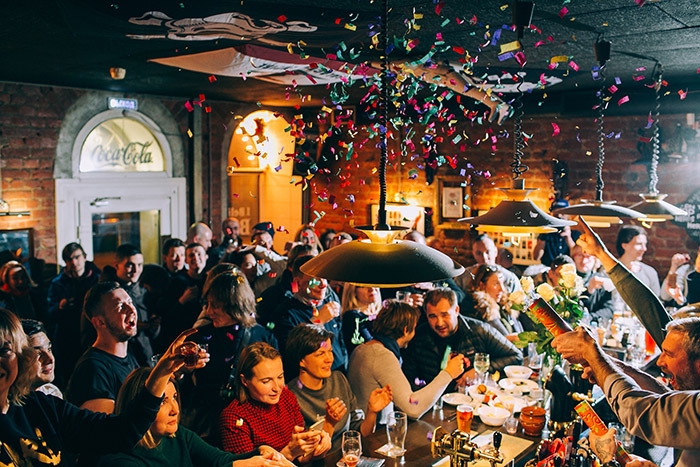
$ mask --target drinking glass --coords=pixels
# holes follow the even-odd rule
[[[386,426],[388,439],[389,448],[388,455],[391,457],[399,457],[405,452],[404,445],[407,427],[407,417],[405,413],[396,411],[390,414],[388,422]]]
[[[542,355],[538,354],[536,347],[536,343],[528,343],[528,367],[533,370],[534,373],[539,373],[542,366]]]
[[[362,453],[361,438],[359,431],[348,430],[342,434],[342,445],[343,461],[347,467],[355,467],[357,464]]]
[[[485,384],[486,380],[486,375],[490,367],[490,359],[489,354],[483,353],[476,353],[474,357],[474,370],[478,373],[480,381]]]

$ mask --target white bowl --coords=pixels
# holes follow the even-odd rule
[[[502,426],[506,419],[510,416],[510,412],[505,409],[497,407],[486,406],[482,406],[477,409],[477,412],[481,420],[484,424],[497,427]]]
[[[529,367],[523,366],[515,365],[505,366],[504,370],[508,378],[512,378],[527,379],[532,375],[533,371]]]

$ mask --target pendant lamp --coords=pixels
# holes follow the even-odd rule
[[[603,201],[603,189],[604,185],[602,174],[605,152],[604,142],[605,138],[603,123],[606,104],[605,97],[605,80],[604,75],[605,65],[610,57],[610,41],[598,40],[595,44],[595,56],[600,65],[601,87],[598,94],[599,99],[597,124],[598,146],[598,160],[596,166],[596,195],[595,200],[582,199],[583,203],[553,210],[553,214],[564,214],[574,216],[580,216],[592,227],[609,227],[614,224],[621,224],[623,218],[632,219],[643,218],[643,214],[632,209],[617,205],[615,201]]]
[[[388,112],[389,96],[388,88],[390,84],[388,54],[389,49],[388,26],[388,0],[384,0],[384,14],[382,19],[383,51],[381,74],[381,92],[380,99],[381,111],[379,116],[380,154],[379,174],[380,188],[378,223],[373,226],[356,227],[369,238],[356,240],[329,249],[302,265],[301,271],[310,276],[368,287],[394,287],[410,285],[421,282],[433,282],[457,276],[464,272],[464,268],[442,252],[416,242],[396,239],[397,235],[407,229],[403,227],[388,226],[386,222],[386,184]]]
[[[663,69],[661,64],[657,62],[655,69],[655,103],[652,127],[652,158],[649,168],[649,189],[648,193],[640,194],[643,200],[629,207],[640,212],[644,216],[638,220],[644,223],[664,222],[678,216],[686,216],[687,212],[663,200],[668,194],[659,193],[657,188],[658,178],[657,170],[658,166],[660,145],[659,134],[660,92],[663,80]]]
[[[511,165],[513,173],[513,188],[499,188],[506,194],[507,198],[485,214],[475,217],[459,219],[459,221],[475,225],[478,231],[500,233],[517,244],[520,238],[532,234],[551,233],[567,226],[577,225],[572,221],[563,220],[545,213],[531,201],[525,198],[535,189],[525,189],[524,180],[519,177],[529,169],[520,161],[523,155],[524,141],[522,130],[522,93],[520,89],[522,82],[522,77],[518,86],[519,93],[514,104],[516,111],[514,121],[514,160]],[[516,2],[514,10],[514,18],[518,39],[523,38],[523,28],[529,27],[535,3],[529,2]]]

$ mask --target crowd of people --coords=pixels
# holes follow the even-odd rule
[[[270,221],[254,225],[249,240],[241,238],[239,221],[230,217],[222,224],[223,239],[214,243],[212,230],[201,221],[190,226],[186,240],[171,238],[163,243],[161,265],[146,264],[137,245],[118,245],[114,264],[98,269],[78,243],[69,243],[61,251],[65,266],[51,282],[47,297],[42,297],[22,263],[10,260],[0,268],[0,441],[0,465],[285,465],[324,457],[348,429],[369,435],[397,409],[417,420],[444,395],[474,379],[473,356],[478,353],[489,354],[492,373],[523,362],[522,352],[513,344],[520,332],[535,329],[528,317],[511,307],[510,295],[522,289],[517,270],[502,261],[493,239],[483,234],[471,239],[475,264],[455,279],[413,285],[399,290],[334,283],[306,275],[300,268],[320,252],[353,239],[346,232],[317,234],[312,225],[303,225],[281,254],[274,249],[275,229]],[[673,377],[674,389],[700,390],[700,364],[682,373],[669,357],[673,343],[672,336],[700,332],[696,322],[672,324],[657,296],[681,306],[696,298],[700,262],[691,269],[688,255],[675,255],[662,287],[654,270],[642,262],[647,237],[642,229],[623,227],[617,242],[618,262],[591,231],[563,231],[538,240],[536,256],[549,262],[532,271],[542,281],[557,286],[562,267],[574,268],[586,287],[584,303],[592,321],[612,318],[617,296],[633,310],[659,342],[666,337],[660,366]],[[651,434],[658,421],[642,422],[639,409],[628,406],[639,389],[620,375],[627,368],[600,355],[600,346],[582,329],[553,341],[564,357],[585,365],[605,390],[623,422],[630,421],[652,442],[688,449],[694,446]],[[698,398],[683,399],[673,394],[674,407],[693,407],[697,416]],[[405,240],[426,243],[423,235],[412,230]],[[194,347],[195,362],[186,360],[184,346]],[[690,342],[697,350],[687,351],[688,358],[700,355],[696,340]]]

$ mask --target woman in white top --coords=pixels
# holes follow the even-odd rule
[[[401,370],[400,355],[400,348],[405,348],[414,336],[420,312],[417,308],[395,300],[387,300],[373,323],[373,340],[357,347],[350,358],[347,378],[357,399],[358,406],[363,407],[367,405],[371,392],[376,389],[390,386],[393,394],[393,402],[383,409],[379,418],[379,423],[385,424],[390,413],[395,410],[393,404],[399,410],[406,413],[408,417],[417,419],[433,407],[447,386],[464,372],[464,357],[460,354],[451,357],[442,371],[431,382],[415,392]]]
[[[618,233],[616,244],[617,252],[621,263],[652,291],[658,296],[661,291],[658,274],[654,268],[641,262],[647,249],[647,236],[645,230],[637,226],[623,226]]]

